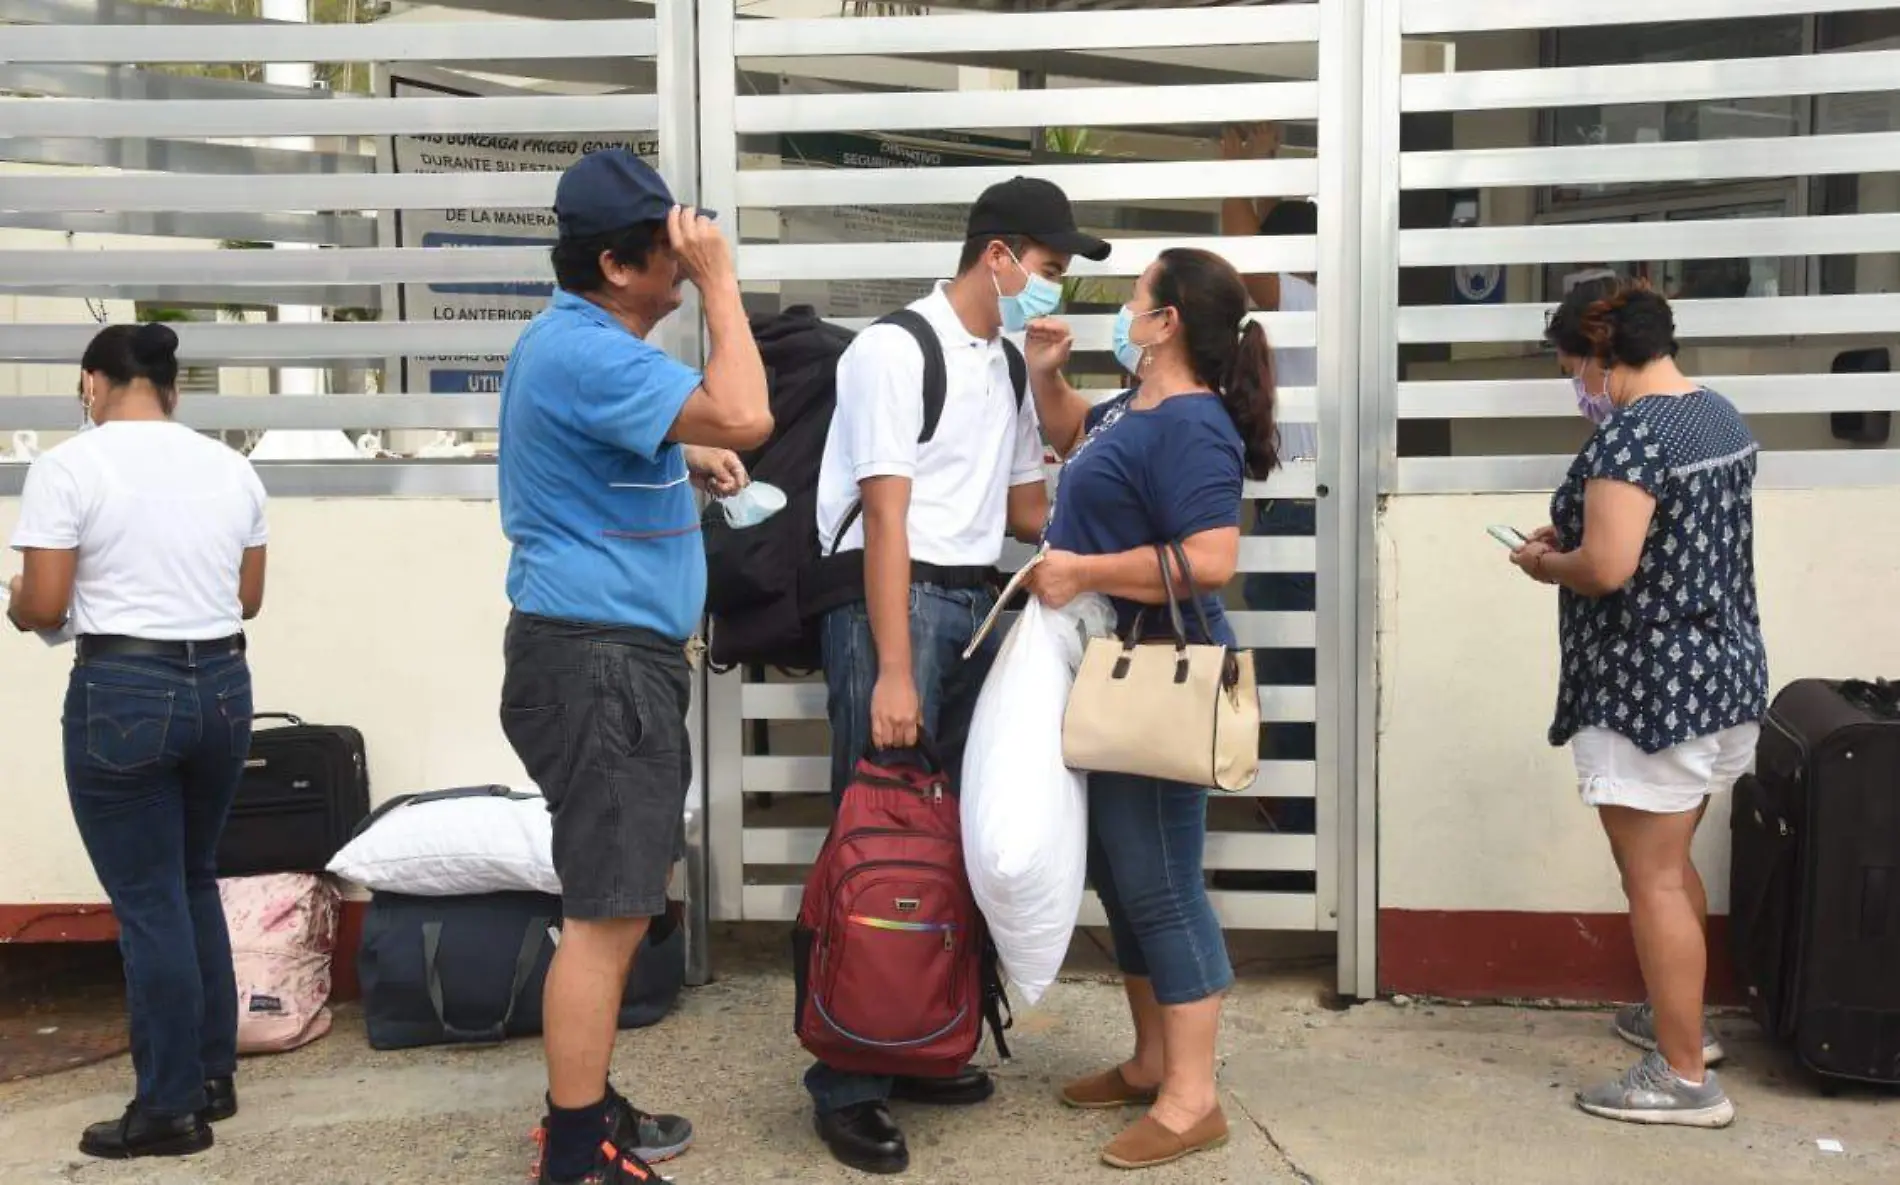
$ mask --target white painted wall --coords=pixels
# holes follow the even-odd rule
[[[1436,910],[1621,911],[1623,903],[1606,844],[1592,813],[1578,803],[1568,752],[1549,749],[1544,739],[1555,699],[1557,660],[1555,593],[1520,576],[1483,529],[1500,522],[1527,529],[1548,522],[1544,497],[1408,496],[1391,500],[1381,527],[1379,905],[1389,909]],[[1892,591],[1900,580],[1900,517],[1891,489],[1757,493],[1759,588],[1774,687],[1801,677],[1900,676],[1900,630],[1896,630]],[[1698,857],[1716,912],[1727,912],[1727,803],[1718,801],[1703,825]]]
[[[520,784],[526,779],[495,721],[501,676],[501,639],[508,608],[504,591],[506,550],[494,502],[280,499],[270,509],[272,536],[266,609],[251,631],[257,707],[295,712],[314,722],[356,725],[365,732],[374,800],[423,789],[486,783]],[[103,902],[70,817],[63,780],[59,718],[72,653],[7,630],[0,638],[0,873],[0,904]],[[11,537],[19,503],[0,499],[0,540]],[[19,570],[16,557],[0,559],[0,573]]]
[[[1617,885],[1594,818],[1576,802],[1567,756],[1543,743],[1555,688],[1556,648],[1553,595],[1518,576],[1483,530],[1492,522],[1534,526],[1545,519],[1542,497],[1409,497],[1392,500],[1381,526],[1380,904],[1383,908],[1594,912],[1620,909]],[[365,730],[375,800],[420,789],[523,779],[496,722],[506,551],[493,502],[283,499],[272,503],[272,561],[266,610],[252,631],[258,706]],[[1758,494],[1763,603],[1776,686],[1803,675],[1900,675],[1900,632],[1893,629],[1891,590],[1900,584],[1900,521],[1890,489]],[[70,654],[11,634],[0,637],[0,722],[0,903],[100,901],[68,812],[61,771],[59,713]],[[1726,805],[1706,823],[1701,855],[1717,910],[1726,908]],[[0,535],[10,534],[18,503],[0,500]]]

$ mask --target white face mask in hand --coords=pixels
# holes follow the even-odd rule
[[[788,498],[781,489],[768,483],[753,481],[736,494],[718,501],[729,525],[737,530],[759,525],[785,508]]]

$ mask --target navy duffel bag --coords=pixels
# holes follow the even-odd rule
[[[384,893],[373,895],[365,922],[358,967],[370,1046],[381,1051],[433,1045],[493,1043],[542,1032],[542,992],[561,922],[560,899],[531,891],[453,897],[423,897]],[[669,1013],[682,988],[685,966],[685,935],[676,902],[665,916],[655,918],[635,961],[618,1019],[621,1029],[651,1026]]]

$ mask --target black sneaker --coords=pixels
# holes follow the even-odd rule
[[[120,1118],[90,1125],[84,1132],[78,1149],[91,1157],[122,1160],[149,1157],[185,1156],[206,1150],[213,1146],[213,1135],[210,1127],[196,1114],[157,1119],[142,1112],[135,1103],[128,1106]]]
[[[532,1178],[539,1185],[645,1185],[652,1182],[666,1182],[671,1179],[661,1175],[639,1156],[621,1150],[610,1142],[602,1142],[596,1165],[580,1178],[558,1179],[548,1174],[544,1146],[533,1171]],[[543,1134],[537,1131],[537,1139]]]
[[[617,1147],[630,1148],[638,1158],[650,1164],[664,1163],[685,1153],[692,1146],[694,1131],[689,1120],[677,1115],[654,1115],[637,1108],[610,1087],[608,1095],[609,1121],[607,1141]]]

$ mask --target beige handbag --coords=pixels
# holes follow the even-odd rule
[[[1068,701],[1063,728],[1064,761],[1075,770],[1145,776],[1238,793],[1252,787],[1259,762],[1259,703],[1251,651],[1213,644],[1189,644],[1168,561],[1170,550],[1193,588],[1187,556],[1178,543],[1154,547],[1166,586],[1173,645],[1142,643],[1144,613],[1137,616],[1126,637],[1090,639]],[[1187,599],[1199,619],[1202,637],[1212,637],[1205,612],[1196,596]]]

